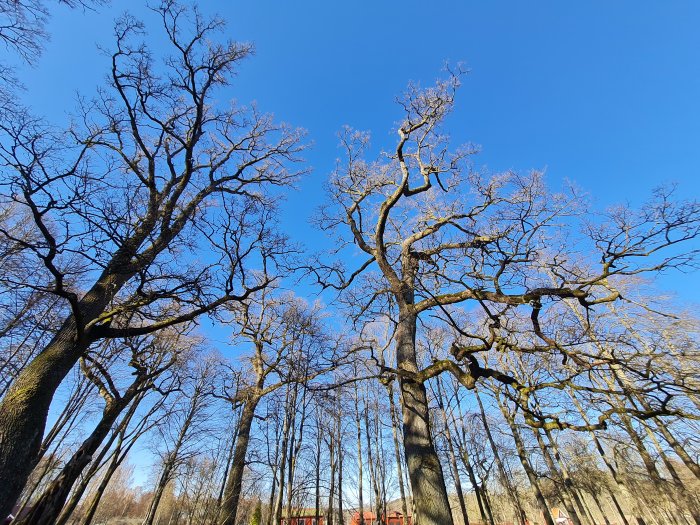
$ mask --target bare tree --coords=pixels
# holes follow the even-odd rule
[[[221,525],[235,524],[251,432],[258,404],[267,395],[291,384],[293,402],[285,413],[285,418],[292,418],[296,409],[297,391],[300,385],[336,367],[336,360],[324,347],[327,340],[322,328],[319,307],[310,307],[301,300],[290,294],[274,295],[271,288],[255,294],[232,310],[233,321],[236,325],[236,339],[253,344],[253,352],[245,374],[249,379],[237,385],[235,394],[227,398],[234,406],[241,405],[242,409],[237,431],[236,440],[219,519]],[[293,421],[285,419],[285,446],[280,464],[292,479],[295,458],[294,449],[295,432]],[[283,478],[281,478],[278,498],[282,497]]]
[[[545,188],[542,175],[507,173],[489,177],[471,171],[465,161],[474,150],[473,146],[452,151],[448,140],[439,127],[452,107],[460,75],[451,75],[426,90],[413,85],[399,101],[404,112],[395,149],[373,161],[367,160],[368,134],[346,130],[341,137],[347,161],[339,165],[330,182],[331,207],[325,209],[320,222],[323,228],[340,231],[341,242],[358,246],[364,258],[349,272],[337,264],[308,266],[308,270],[323,286],[345,291],[347,303],[356,306],[356,318],[388,315],[395,327],[396,367],[384,367],[384,372],[397,375],[402,392],[404,447],[419,522],[424,525],[453,523],[443,473],[431,435],[425,382],[441,372],[452,372],[466,388],[473,388],[478,378],[489,377],[514,386],[516,382],[512,377],[481,365],[477,356],[492,349],[522,351],[522,341],[508,329],[507,316],[520,311],[529,312],[531,351],[558,352],[567,360],[577,357],[542,329],[550,306],[562,301],[574,301],[588,308],[620,299],[620,294],[606,285],[617,275],[627,275],[690,264],[695,251],[669,251],[667,256],[643,262],[663,249],[696,237],[700,223],[700,209],[696,203],[674,205],[664,193],[638,214],[624,209],[614,210],[608,220],[584,225],[584,235],[572,232],[581,242],[575,247],[553,233],[554,228],[561,230],[577,215],[580,197],[575,194],[550,194]],[[416,348],[417,321],[431,312],[454,326],[460,334],[450,356],[429,364],[421,363]],[[482,309],[484,320],[471,332],[454,315],[454,305],[469,301]],[[532,425],[542,425],[546,417],[531,410],[527,389],[519,389],[520,400]],[[598,251],[600,260],[589,264],[591,251]],[[549,278],[548,269],[557,277],[553,284]],[[581,250],[587,238],[587,253]]]
[[[110,83],[93,102],[84,102],[80,122],[66,134],[54,132],[24,114],[0,125],[0,156],[6,198],[32,216],[37,241],[19,239],[11,229],[1,228],[0,236],[18,244],[48,270],[52,281],[42,290],[62,299],[71,312],[52,339],[15,380],[0,404],[0,470],[8,473],[0,491],[0,514],[8,513],[34,465],[51,399],[62,379],[92,344],[101,339],[143,335],[193,319],[228,302],[240,300],[271,282],[272,259],[286,251],[283,239],[272,231],[271,203],[265,193],[269,187],[287,185],[297,176],[285,168],[301,149],[299,132],[273,123],[270,117],[242,107],[221,108],[212,102],[215,91],[226,83],[240,61],[251,53],[249,45],[215,42],[223,23],[165,0],[157,9],[173,54],[159,63],[139,39],[145,28],[129,15],[116,25],[116,48],[111,55]]]
[[[213,371],[218,364],[215,360],[210,358],[192,368],[184,379],[183,394],[180,406],[173,410],[169,419],[159,427],[161,437],[160,442],[165,446],[161,454],[162,464],[152,500],[143,523],[147,525],[153,524],[162,497],[166,487],[176,476],[180,467],[196,455],[203,440],[201,435],[206,429],[206,423],[213,398]]]
[[[45,27],[50,15],[46,0],[1,0],[0,5],[0,41],[9,49],[13,51],[25,61],[31,63],[35,61],[41,53],[43,43],[48,37]],[[107,0],[57,0],[57,4],[73,8],[80,6],[86,8],[105,3]]]

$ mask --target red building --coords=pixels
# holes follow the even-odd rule
[[[404,518],[401,512],[397,511],[389,511],[383,520],[378,520],[376,514],[369,512],[364,512],[363,514],[365,525],[404,525]],[[352,516],[351,525],[360,525],[360,516],[359,512],[355,512]],[[405,525],[412,525],[411,515],[406,517]]]

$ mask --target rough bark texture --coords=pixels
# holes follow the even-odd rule
[[[426,391],[424,384],[406,377],[401,377],[400,384],[403,401],[402,411],[404,443],[407,466],[412,489],[413,499],[417,512],[416,521],[422,525],[452,525],[453,521],[442,469],[435,448],[430,430],[429,413]],[[418,372],[415,346],[416,334],[416,315],[402,308],[396,333],[397,363],[399,369],[412,373]]]
[[[118,254],[106,268],[93,286],[76,304],[74,314],[65,320],[56,335],[42,351],[17,377],[5,396],[0,402],[0,470],[4,479],[0,486],[0,517],[9,515],[38,459],[49,410],[53,396],[60,384],[87,349],[92,341],[82,328],[101,314],[114,296],[132,275],[121,261],[124,255]]]
[[[256,410],[259,399],[258,397],[251,397],[245,404],[241,414],[235,448],[224,495],[219,521],[220,525],[235,525],[238,505],[240,497],[246,456],[250,439],[250,433]]]

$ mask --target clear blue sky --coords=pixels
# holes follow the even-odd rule
[[[619,202],[641,203],[659,183],[678,182],[683,196],[700,197],[700,1],[568,1],[434,1],[429,4],[413,0],[339,2],[315,0],[277,1],[198,1],[204,12],[218,12],[227,19],[231,38],[255,43],[257,55],[244,64],[229,93],[220,94],[246,103],[256,99],[261,109],[275,113],[279,119],[306,128],[315,147],[306,156],[314,170],[284,207],[287,232],[314,242],[316,238],[305,220],[323,200],[322,186],[338,157],[336,132],[345,124],[372,131],[376,147],[393,145],[393,124],[401,117],[393,101],[410,79],[430,84],[438,75],[445,60],[465,63],[471,70],[462,87],[449,129],[456,142],[470,141],[483,146],[476,163],[494,171],[546,169],[552,186],[567,178],[589,191],[601,206]],[[49,28],[52,38],[36,68],[22,67],[17,73],[27,86],[25,97],[35,111],[60,124],[74,107],[76,90],[89,97],[107,72],[108,64],[95,45],[111,48],[112,20],[125,9],[144,15],[140,1],[114,1],[112,6],[91,14],[55,6]],[[700,290],[697,274],[666,279],[663,284],[678,291],[682,299],[693,300]]]
[[[444,61],[464,62],[471,72],[465,79],[449,129],[456,142],[472,141],[483,146],[476,162],[494,171],[545,169],[553,187],[564,179],[574,180],[602,205],[623,201],[639,203],[661,182],[678,182],[684,196],[700,196],[700,3],[695,0],[590,2],[456,1],[404,1],[212,1],[197,2],[205,13],[218,12],[227,20],[231,38],[255,43],[256,55],[245,63],[228,94],[242,102],[257,100],[261,110],[273,112],[282,120],[307,129],[315,147],[306,155],[314,171],[284,208],[288,231],[310,236],[304,220],[323,199],[322,185],[339,154],[336,133],[343,124],[372,131],[375,146],[392,147],[393,125],[400,115],[392,101],[410,79],[427,85],[438,76]],[[59,122],[74,106],[76,89],[89,96],[107,71],[107,60],[97,52],[96,44],[111,48],[112,20],[125,9],[144,15],[142,1],[117,1],[93,14],[55,6],[49,30],[53,37],[37,67],[18,72],[28,87],[26,95],[35,110]],[[695,280],[682,286],[700,292]]]

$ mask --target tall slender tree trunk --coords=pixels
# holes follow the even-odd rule
[[[318,408],[317,406],[316,419],[316,431],[315,478],[315,519],[317,525],[320,523],[321,507],[320,499],[321,465],[321,460],[323,436],[321,421],[321,419],[318,413]],[[361,489],[361,481],[360,483],[360,491]]]
[[[460,457],[464,466],[470,481],[471,486],[474,491],[481,519],[483,523],[490,523],[490,525],[494,525],[492,518],[487,518],[483,500],[482,490],[478,483],[474,470],[469,459],[468,454],[465,448],[461,446]]]
[[[626,487],[617,470],[608,457],[603,446],[595,432],[589,430],[589,435],[594,444],[599,455],[610,472],[616,484],[621,491],[626,492]],[[628,520],[620,503],[615,494],[611,490],[610,495],[611,499],[624,525],[630,525]],[[570,398],[585,422],[588,426],[589,421],[583,408],[573,394],[569,393]],[[646,525],[644,519],[639,515],[634,517],[639,525]]]
[[[443,394],[440,377],[436,377],[437,396],[437,401],[440,411],[445,431],[445,437],[447,444],[450,463],[459,505],[464,525],[469,525],[469,519],[467,509],[464,498],[459,471],[457,463],[453,440],[447,415],[444,404]]]
[[[685,449],[675,438],[664,423],[658,418],[654,416],[653,420],[657,429],[681,460],[699,481],[700,479],[700,465],[692,459]],[[619,316],[622,323],[639,343],[644,346],[646,351],[651,351],[647,342],[639,334],[624,316]],[[613,365],[613,373],[622,386],[627,391],[631,385],[624,371],[617,365]],[[644,397],[638,394],[635,397],[645,410],[650,411],[653,409]],[[671,354],[682,362],[683,358],[678,352],[674,345],[669,341],[668,348]],[[692,400],[696,407],[700,410],[700,403],[695,395],[692,394],[687,397]],[[611,309],[616,313],[615,309]]]
[[[193,391],[185,417],[172,450],[168,455],[164,463],[163,468],[145,519],[142,525],[152,525],[165,488],[177,466],[180,452],[183,445],[202,403],[204,393],[203,386],[198,384]]]
[[[296,407],[293,408],[294,414],[291,427],[290,445],[289,446],[290,451],[288,461],[288,474],[287,485],[288,489],[287,496],[287,516],[291,515],[292,511],[292,504],[293,492],[296,470],[297,460],[303,443],[304,431],[306,420],[306,414],[307,404],[306,399],[308,391],[304,385],[302,398],[301,402],[302,408],[299,418],[300,418],[298,436],[296,429],[296,416],[297,412]]]
[[[411,378],[410,374],[418,372],[418,366],[416,352],[416,332],[417,316],[413,309],[411,298],[408,305],[400,307],[398,323],[395,336],[398,369],[409,373],[401,377],[399,382],[402,395],[402,402],[404,445],[407,467],[411,483],[412,495],[417,514],[414,518],[419,525],[454,525],[442,468],[434,444],[430,429],[429,412],[426,390],[424,384]]]
[[[367,448],[368,463],[370,476],[370,482],[374,492],[375,497],[374,501],[375,513],[378,523],[384,523],[384,517],[385,513],[382,507],[382,503],[383,499],[380,491],[379,482],[378,466],[374,459],[372,450],[371,437],[370,439],[371,430],[369,416],[369,405],[366,398],[365,400],[366,409],[365,412],[365,433]]]
[[[459,456],[465,468],[477,501],[480,517],[483,524],[487,523],[494,525],[493,516],[489,513],[487,518],[486,509],[484,505],[482,490],[477,481],[476,474],[470,460],[467,445],[467,435],[464,425],[461,425],[461,432],[458,431],[458,437],[461,433],[461,441],[458,442],[458,448]],[[458,399],[456,406],[460,420],[464,418],[460,406],[460,402]],[[451,420],[456,430],[457,428],[454,414],[452,414]]]
[[[532,431],[542,452],[543,457],[551,474],[562,486],[559,493],[565,508],[574,525],[582,525],[577,511],[573,504],[571,494],[568,487],[565,484],[562,474],[555,464],[549,450],[542,437],[539,430],[533,427]]]
[[[217,517],[214,522],[218,523],[222,510],[225,491],[228,484],[229,474],[235,452],[236,443],[237,443],[238,428],[240,425],[240,419],[239,417],[235,429],[232,433],[230,445],[226,457],[222,481],[219,486],[219,490],[216,503]]]
[[[43,458],[44,454],[52,447],[56,450],[62,445],[63,441],[75,426],[79,424],[80,418],[85,405],[91,398],[91,394],[97,387],[82,374],[80,374],[77,384],[65,407],[51,428],[46,434],[43,439],[38,458]]]
[[[330,476],[329,483],[330,481],[327,512],[327,525],[333,525],[334,521],[334,503],[335,489],[336,467],[337,465],[335,456],[336,446],[334,433],[331,432],[329,436],[329,447],[330,469]]]
[[[87,511],[82,521],[83,525],[90,525],[96,514],[101,498],[105,491],[112,477],[121,464],[136,441],[136,438],[131,439],[124,448],[124,439],[126,431],[126,425],[119,434],[115,448],[99,485],[87,507]],[[66,523],[71,515],[64,510],[59,519],[59,523]]]
[[[700,466],[690,456],[681,444],[675,438],[664,423],[656,417],[651,419],[654,423],[656,429],[662,436],[685,465],[696,478],[700,481]],[[634,405],[638,402],[645,411],[652,412],[653,408],[643,396],[634,392],[634,387],[627,377],[624,371],[618,365],[612,365],[612,372],[617,382],[621,387],[629,400]]]
[[[598,496],[595,492],[590,492],[591,496],[599,512],[603,518],[605,525],[611,525],[606,512],[602,505]],[[593,523],[595,524],[595,522],[593,519]]]
[[[274,523],[278,525],[281,521],[285,489],[285,483],[286,465],[289,452],[289,446],[290,434],[293,430],[294,424],[294,419],[298,388],[296,383],[288,386],[285,403],[285,414],[282,432],[282,440],[280,450],[281,454],[278,473],[279,477],[278,493],[275,504],[274,513]],[[290,486],[285,490],[291,490]]]
[[[90,435],[83,442],[78,449],[66,463],[59,474],[51,483],[35,503],[30,511],[25,517],[18,521],[16,525],[39,525],[55,523],[64,506],[73,486],[83,471],[92,461],[93,456],[109,433],[113,425],[121,413],[137,396],[142,379],[138,377],[121,398],[110,398],[106,400],[106,405],[100,420]]]
[[[341,416],[342,416],[339,405],[336,412],[337,416],[337,439],[338,447],[337,451],[338,473],[338,525],[344,525],[343,506],[343,461],[344,457],[342,435]]]
[[[482,491],[484,503],[486,508],[489,519],[489,523],[493,524],[495,522],[494,517],[493,511],[493,507],[491,503],[491,498],[488,491],[486,486],[483,486],[481,491]]]
[[[696,525],[700,525],[700,513],[695,496],[689,493],[684,483],[673,464],[670,460],[656,437],[647,425],[643,425],[650,440],[656,449],[660,459],[661,459],[670,475],[677,492],[683,501],[686,508],[690,513]]]
[[[360,400],[359,398],[357,384],[355,384],[355,417],[356,427],[357,449],[358,471],[358,487],[359,525],[365,525],[363,495],[363,471],[362,448],[361,414],[360,411]]]
[[[477,389],[473,390],[480,410],[481,419],[496,463],[504,485],[509,496],[515,507],[520,525],[526,525],[527,518],[518,494],[513,484],[502,460],[489,425],[481,398]]]
[[[674,496],[663,479],[657,467],[655,462],[642,440],[637,433],[630,417],[625,413],[619,413],[619,419],[628,436],[629,436],[632,444],[641,458],[647,472],[654,488],[668,497],[669,501],[676,503]],[[668,519],[673,523],[679,523],[679,521],[674,515]],[[694,515],[693,517],[696,523],[700,525],[700,516]],[[613,387],[612,378],[608,382],[608,386]],[[619,399],[615,401],[618,406],[621,402]]]
[[[145,392],[141,392],[137,398],[133,401],[122,419],[116,426],[109,438],[95,458],[93,458],[89,468],[83,474],[77,485],[71,494],[70,498],[61,511],[54,525],[65,525],[77,507],[90,482],[98,472],[113,443],[116,441],[117,443],[114,453],[118,455],[121,450],[127,429],[140,403],[145,396]],[[129,450],[135,440],[126,446]]]
[[[556,441],[553,437],[552,433],[549,429],[545,428],[544,433],[547,439],[550,448],[559,467],[560,473],[563,479],[564,483],[572,498],[575,505],[584,513],[591,524],[594,525],[594,520],[590,511],[586,504],[584,499],[577,489],[572,479],[566,462],[562,456]]]
[[[549,507],[541,491],[537,476],[529,462],[526,450],[513,416],[498,398],[498,403],[502,413],[510,428],[516,446],[516,450],[522,466],[527,476],[546,525],[555,525],[550,513]]]
[[[397,428],[398,424],[394,399],[393,379],[386,383],[386,386],[389,400],[390,410],[390,416],[392,428],[392,435],[394,446],[395,457],[400,494],[401,504],[402,506],[403,524],[407,525],[408,509],[404,485],[403,481],[402,462]]]
[[[255,415],[255,411],[260,400],[259,396],[254,395],[246,400],[240,417],[235,447],[222,504],[219,520],[219,525],[235,525],[238,506],[240,498],[243,476],[245,468],[245,459],[247,454],[250,438],[250,434]]]

